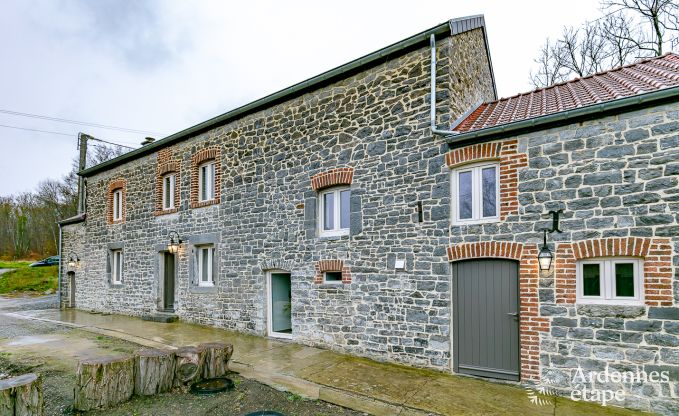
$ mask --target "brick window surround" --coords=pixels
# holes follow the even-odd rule
[[[124,222],[126,217],[126,180],[121,178],[112,180],[109,184],[106,196],[107,205],[106,216],[107,224],[119,224]],[[114,191],[121,189],[121,207],[122,205],[121,219],[114,222],[113,215],[113,195]]]
[[[221,152],[219,147],[209,147],[195,153],[191,158],[191,178],[190,201],[190,208],[197,208],[215,204],[219,204],[221,197],[220,186],[221,188]],[[199,168],[201,164],[213,160],[215,164],[214,192],[215,198],[209,201],[199,201]]]
[[[520,317],[519,330],[521,381],[540,381],[539,358],[540,339],[539,332],[549,332],[549,319],[539,316],[538,285],[540,274],[537,260],[538,250],[538,245],[509,242],[495,242],[485,242],[463,243],[448,247],[448,260],[452,262],[471,259],[484,258],[498,258],[516,260],[519,264],[519,293]]]
[[[556,303],[571,304],[576,303],[576,265],[579,260],[591,258],[614,257],[633,257],[643,259],[644,285],[644,300],[646,305],[653,306],[673,306],[672,281],[672,247],[669,238],[614,237],[616,238],[593,239],[569,243],[557,243],[555,262]]]
[[[344,284],[351,283],[351,272],[350,267],[344,264],[344,260],[321,260],[315,263],[315,269],[314,284],[323,284],[323,272],[342,272],[342,283]]]
[[[177,160],[170,160],[162,163],[159,163],[157,167],[156,178],[155,210],[154,215],[162,215],[174,213],[179,210],[180,202],[180,162]],[[174,200],[174,208],[170,209],[163,209],[163,197],[164,177],[169,174],[175,174],[175,186],[173,198]]]
[[[446,164],[451,170],[469,164],[487,161],[498,161],[500,168],[500,220],[504,220],[510,215],[518,214],[518,170],[528,165],[527,154],[518,152],[518,140],[512,139],[500,142],[484,143],[471,145],[452,150],[447,153],[445,158]]]
[[[311,183],[312,189],[316,191],[333,186],[346,185],[351,185],[353,178],[353,168],[347,167],[343,168],[336,168],[311,176]]]

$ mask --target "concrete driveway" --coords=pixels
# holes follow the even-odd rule
[[[266,384],[314,399],[318,399],[375,415],[475,414],[530,415],[574,415],[593,414],[614,415],[639,414],[629,410],[573,401],[559,397],[549,398],[549,404],[541,405],[532,404],[525,389],[519,386],[495,383],[482,380],[372,361],[296,344],[185,323],[158,323],[125,316],[94,314],[73,310],[49,310],[6,312],[7,317],[58,324],[147,346],[170,348],[217,340],[233,343],[234,351],[232,368],[243,376]]]

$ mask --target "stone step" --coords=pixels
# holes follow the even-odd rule
[[[173,313],[163,312],[157,312],[152,314],[141,316],[142,320],[149,321],[165,323],[172,323],[178,321],[178,316]]]

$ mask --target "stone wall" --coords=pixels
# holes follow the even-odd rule
[[[573,376],[578,366],[585,371],[617,370],[622,371],[670,371],[670,382],[614,383],[608,386],[597,384],[588,387],[621,389],[625,391],[625,406],[671,414],[679,413],[679,252],[679,104],[674,103],[509,138],[504,143],[518,142],[518,153],[527,155],[527,166],[518,169],[518,210],[498,223],[450,227],[451,253],[462,253],[464,246],[479,242],[507,242],[540,245],[542,237],[541,229],[552,226],[548,211],[562,209],[561,233],[549,234],[549,244],[556,257],[552,271],[540,273],[537,290],[539,310],[533,313],[534,298],[531,292],[522,296],[521,339],[526,333],[539,335],[539,376],[532,379],[567,393],[574,388]],[[644,258],[644,306],[577,305],[575,295],[575,264],[578,259],[616,255]],[[525,360],[532,361],[532,354],[522,355],[522,373],[526,372]],[[447,158],[449,162],[455,158],[452,151]],[[458,157],[464,151],[456,150]],[[522,351],[531,345],[522,345]]]
[[[70,281],[68,273],[72,272],[76,274],[76,281],[84,279],[83,268],[84,264],[83,259],[86,254],[84,250],[86,239],[86,235],[84,223],[77,223],[62,226],[62,249],[60,267],[61,279],[60,302],[60,307],[71,307],[70,302]],[[73,254],[82,260],[74,267],[68,266],[68,260]]]
[[[284,268],[292,273],[292,322],[295,341],[359,355],[449,371],[450,365],[450,292],[446,249],[447,205],[449,197],[449,174],[441,168],[447,148],[443,138],[432,136],[429,129],[429,47],[425,46],[343,80],[209,131],[191,139],[89,178],[82,275],[76,287],[79,308],[135,315],[156,312],[160,297],[158,258],[172,231],[177,231],[184,241],[178,252],[178,277],[175,310],[182,320],[264,335],[266,331],[265,269]],[[476,101],[495,98],[482,30],[476,29],[438,41],[438,88],[439,124],[444,127]],[[310,178],[337,168],[352,168],[351,235],[318,238],[316,222],[316,194]],[[193,160],[208,149],[219,149],[219,204],[191,207]],[[215,289],[199,291],[190,281],[191,248],[195,240],[215,237],[217,271]],[[179,208],[168,215],[158,212],[156,198],[158,176],[170,160],[179,165]],[[125,177],[126,218],[119,225],[106,222],[109,182]],[[123,285],[111,285],[107,278],[109,249],[121,246],[124,252]],[[339,264],[351,274],[342,284],[321,284],[315,269],[328,264]],[[394,269],[396,258],[406,260],[405,270]],[[423,222],[419,222],[418,201],[423,209]]]

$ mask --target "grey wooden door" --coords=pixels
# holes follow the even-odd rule
[[[163,302],[163,306],[165,310],[174,310],[175,281],[175,255],[168,252],[164,253],[164,261]]]
[[[453,347],[455,372],[472,375],[510,380],[519,380],[520,374],[519,330],[518,263],[510,260],[492,259],[483,259],[457,262],[452,264],[453,278]]]

